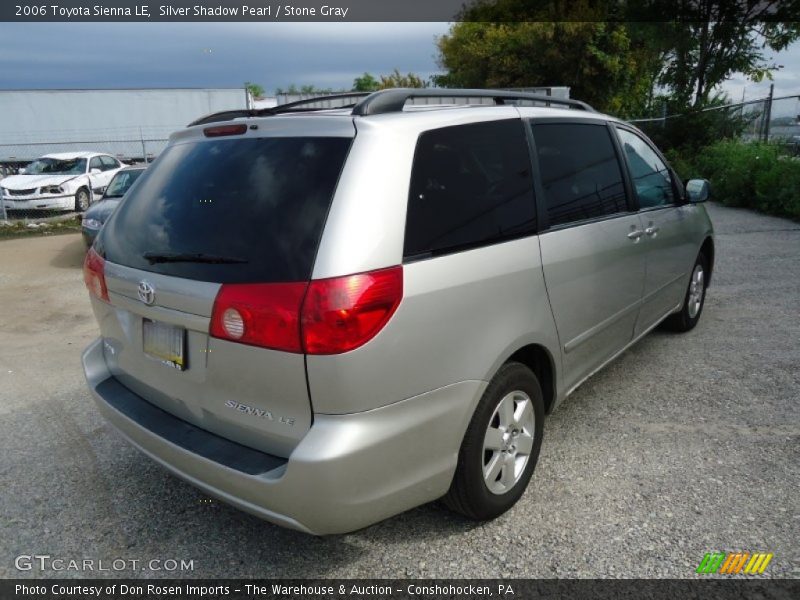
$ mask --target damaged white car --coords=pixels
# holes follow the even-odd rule
[[[0,196],[7,210],[72,210],[79,212],[85,211],[95,198],[99,198],[112,178],[124,165],[110,155],[92,152],[74,152],[68,153],[48,154],[30,163],[20,174],[7,177],[0,182]]]

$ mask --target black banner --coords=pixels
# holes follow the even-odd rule
[[[280,22],[284,21],[333,22],[406,21],[411,22],[456,20],[464,0],[406,0],[395,2],[376,0],[200,0],[158,0],[154,2],[143,0],[12,0],[11,4],[4,2],[0,5],[0,21],[77,21],[174,22],[197,21]]]
[[[750,0],[731,0],[730,4],[742,4],[740,9],[709,13],[704,2],[694,0],[678,3],[673,0],[643,0],[627,2],[608,0],[576,5],[569,0],[532,0],[511,2],[507,0],[185,0],[29,0],[4,0],[0,5],[0,21],[55,22],[188,22],[192,21],[265,22],[295,21],[316,22],[445,22],[462,20],[485,21],[519,21],[520,5],[532,21],[666,21],[682,20],[697,21],[737,19],[739,15],[755,13],[760,21],[800,21],[800,0],[780,0],[755,4]]]
[[[225,580],[111,580],[107,579],[79,580],[73,579],[51,580],[0,580],[0,597],[4,600],[91,600],[165,600],[169,599],[204,600],[228,599],[233,600],[271,599],[348,600],[371,598],[408,600],[461,599],[515,599],[548,598],[591,599],[656,599],[671,600],[695,598],[706,600],[739,598],[768,600],[800,597],[800,580],[708,579],[698,577],[694,580],[541,580],[524,579],[448,580]]]

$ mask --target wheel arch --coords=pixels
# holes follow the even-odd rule
[[[557,373],[554,359],[549,350],[543,345],[536,343],[531,343],[519,348],[510,354],[503,364],[510,362],[518,362],[530,368],[535,374],[541,386],[545,408],[545,414],[550,414],[556,403],[556,377]]]
[[[707,236],[700,247],[700,252],[704,254],[708,260],[708,268],[707,285],[710,284],[714,268],[715,252],[714,241],[711,236]]]

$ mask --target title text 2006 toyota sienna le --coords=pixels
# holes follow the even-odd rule
[[[391,90],[332,99],[345,107],[313,110],[313,101],[259,111],[239,111],[210,115],[172,136],[168,147],[139,179],[103,229],[86,259],[84,274],[101,335],[82,355],[89,387],[103,415],[138,449],[204,492],[275,523],[318,534],[350,531],[440,497],[452,508],[474,519],[490,519],[509,509],[525,491],[541,448],[544,416],[582,382],[661,322],[676,331],[690,331],[699,320],[714,261],[713,229],[702,202],[708,195],[707,181],[694,179],[684,186],[643,133],[580,102],[509,92],[477,90]]]

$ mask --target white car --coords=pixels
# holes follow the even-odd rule
[[[95,197],[99,198],[112,178],[124,165],[110,155],[92,152],[73,152],[67,153],[49,154],[35,160],[17,175],[4,178],[0,184],[0,196],[7,210],[73,210],[80,212],[86,210]]]

